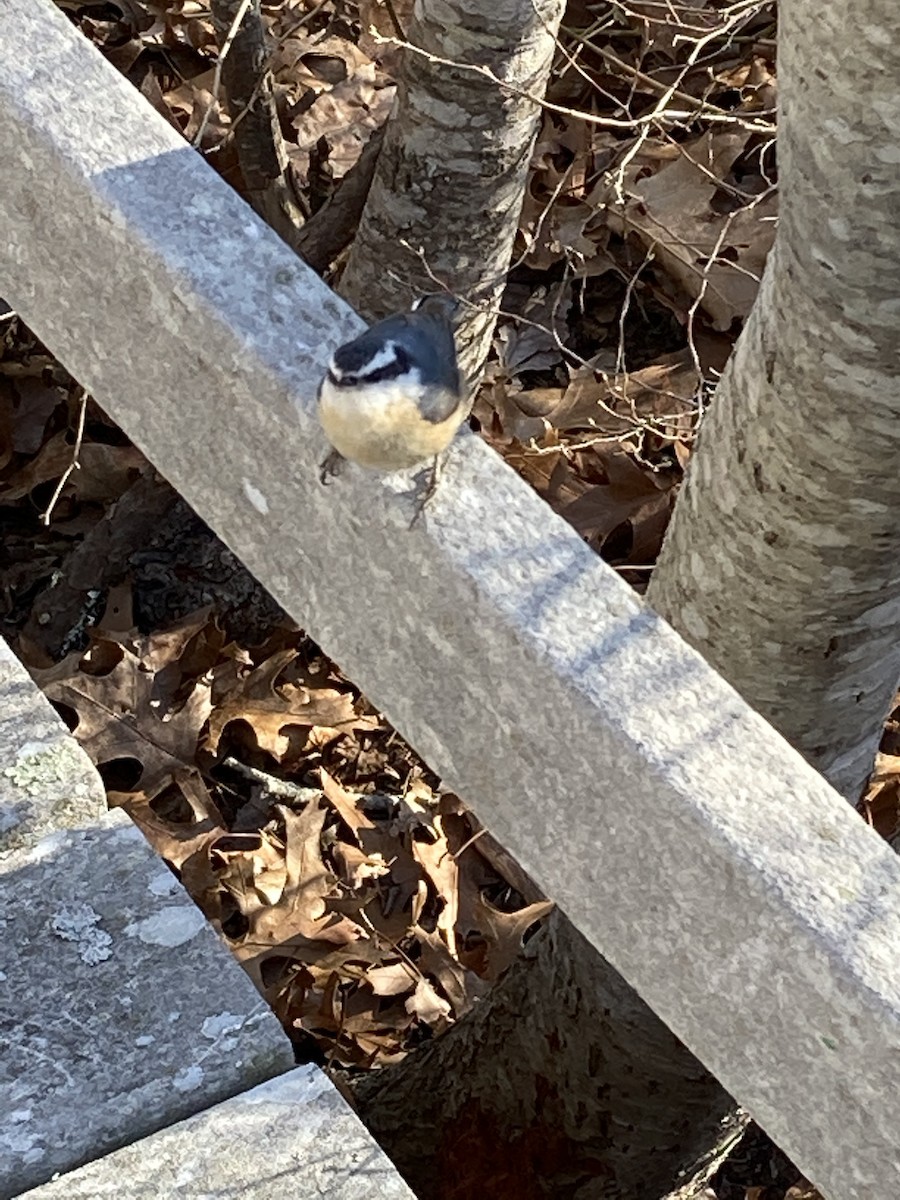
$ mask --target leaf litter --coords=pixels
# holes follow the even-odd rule
[[[511,961],[552,905],[535,893],[525,899],[482,853],[490,840],[457,798],[444,793],[384,720],[297,629],[279,628],[263,646],[244,647],[228,640],[208,608],[155,635],[111,630],[102,618],[86,646],[51,666],[31,666],[33,677],[62,712],[108,783],[111,804],[124,807],[177,875],[253,979],[304,1053],[341,1067],[374,1067],[398,1060],[412,1043],[441,1032],[468,1010]]]

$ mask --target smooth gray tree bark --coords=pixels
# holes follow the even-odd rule
[[[860,0],[848,26],[846,6],[834,0],[783,0],[779,65],[782,123],[779,138],[781,213],[777,239],[756,305],[717,391],[648,592],[648,600],[852,802],[866,782],[900,673],[900,92],[900,43],[893,0]]]
[[[511,258],[541,108],[533,98],[544,96],[564,4],[559,0],[418,0],[406,31],[407,42],[425,52],[404,51],[397,95],[362,218],[338,291],[370,320],[408,307],[411,299],[444,286],[479,307],[465,310],[459,333],[461,363],[471,381],[477,381],[490,345],[496,310]]]

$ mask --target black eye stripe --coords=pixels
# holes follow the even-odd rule
[[[402,347],[394,343],[392,347],[394,355],[393,361],[380,366],[373,370],[367,370],[368,363],[372,362],[382,351],[382,347],[375,353],[368,355],[365,362],[354,361],[346,361],[351,355],[337,353],[332,367],[328,367],[328,380],[337,387],[355,386],[392,380],[409,372],[412,367],[410,357]],[[339,362],[339,356],[345,359],[345,363]],[[335,370],[339,371],[340,375],[335,374]]]

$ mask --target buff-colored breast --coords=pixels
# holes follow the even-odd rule
[[[449,445],[464,419],[465,407],[461,402],[448,419],[436,424],[423,418],[416,404],[418,389],[405,384],[382,383],[376,388],[349,389],[335,387],[326,376],[319,394],[319,416],[324,432],[335,449],[344,457],[365,467],[386,472],[412,467],[435,457]]]

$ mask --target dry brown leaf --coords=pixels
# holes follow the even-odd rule
[[[450,851],[440,826],[440,817],[434,823],[440,835],[435,842],[413,839],[411,847],[414,858],[421,865],[441,904],[437,919],[437,927],[445,941],[451,954],[456,958],[456,927],[459,900],[457,863]]]
[[[629,432],[639,424],[652,419],[655,427],[668,437],[687,437],[691,435],[696,415],[696,397],[699,381],[695,365],[688,349],[662,356],[653,365],[633,372],[612,376],[599,375],[590,368],[577,368],[559,404],[544,414],[547,421],[560,430],[589,429],[604,435],[615,435]]]
[[[307,729],[322,727],[332,731],[342,731],[379,728],[380,722],[376,716],[358,711],[358,705],[353,693],[326,686],[314,688],[278,681],[278,677],[297,656],[297,649],[286,649],[273,654],[245,677],[235,673],[230,690],[222,697],[223,676],[217,677],[217,697],[222,696],[211,716],[204,748],[213,754],[217,753],[226,726],[233,721],[244,721],[251,727],[259,746],[279,761],[291,750],[291,739],[284,731],[289,727],[299,726]]]
[[[585,494],[592,485],[578,474],[569,458],[564,454],[558,431],[550,429],[544,439],[542,449],[548,449],[559,446],[559,454],[537,454],[524,447],[513,445],[508,448],[503,456],[541,496],[558,512]]]
[[[479,895],[476,905],[476,922],[488,945],[486,979],[496,981],[518,957],[522,949],[522,939],[529,928],[546,917],[556,905],[550,900],[538,901],[514,912],[508,913],[500,911]]]
[[[324,768],[319,771],[325,800],[337,811],[353,837],[356,845],[360,845],[360,831],[377,829],[377,825],[359,808],[360,795],[345,790]]]
[[[302,177],[306,176],[310,153],[322,137],[327,139],[329,150],[328,164],[338,180],[355,164],[372,133],[386,121],[393,101],[395,87],[361,49],[345,39],[335,36],[310,35],[304,31],[288,39],[276,54],[274,76],[301,102],[295,105],[296,114],[292,121],[295,145],[291,146],[291,161]]]
[[[591,203],[585,193],[587,182],[595,178],[602,165],[611,161],[619,146],[615,136],[586,122],[562,120],[555,114],[545,112],[532,159],[532,170],[525,195],[520,224],[527,251],[525,260],[530,268],[541,270],[551,269],[562,258],[579,262],[579,275],[592,275],[600,262],[607,263],[606,249],[609,239],[609,228],[596,204]],[[557,103],[569,104],[574,98],[555,85],[548,98]]]
[[[423,976],[418,980],[414,994],[405,1003],[406,1011],[431,1026],[442,1026],[451,1012],[451,1006],[446,1000],[439,996],[435,989]]]
[[[716,80],[723,88],[740,90],[741,98],[740,110],[744,112],[757,112],[761,110],[773,113],[777,105],[777,79],[769,62],[756,55],[750,62],[744,61],[733,67],[717,74]]]
[[[265,945],[276,946],[298,934],[305,938],[344,945],[366,936],[361,928],[348,918],[327,913],[325,900],[337,891],[338,881],[323,861],[321,854],[321,835],[326,813],[318,804],[309,803],[298,813],[281,805],[276,806],[285,830],[285,883],[278,903],[256,908],[245,899],[246,888],[240,902],[254,911],[245,913],[251,922],[246,942],[257,954]]]
[[[285,826],[286,897],[289,901],[292,917],[306,926],[305,933],[314,928],[325,912],[324,899],[335,890],[336,880],[321,858],[321,834],[327,812],[319,805],[311,802],[299,814],[282,805],[276,806]]]
[[[122,758],[135,759],[141,766],[141,775],[131,791],[150,796],[195,764],[199,734],[211,711],[210,685],[195,681],[178,711],[167,710],[158,703],[152,675],[143,670],[139,658],[123,646],[98,640],[84,655],[73,653],[52,668],[31,670],[32,676],[49,698],[72,709],[79,719],[73,733],[97,766]]]
[[[870,778],[866,792],[860,807],[875,830],[888,841],[893,841],[900,833],[900,756],[880,752],[876,759],[875,768]]]
[[[103,443],[86,442],[81,446],[77,460],[80,467],[69,475],[63,494],[72,495],[83,501],[107,501],[118,498],[147,466],[146,458],[135,448],[127,445],[114,446]],[[62,430],[46,441],[36,456],[0,486],[0,502],[11,502],[28,494],[40,484],[59,479],[75,460],[74,438],[68,430]]]
[[[404,994],[412,990],[417,986],[418,976],[405,962],[399,961],[387,965],[370,968],[365,975],[365,979],[377,996],[383,996]]]
[[[0,485],[0,503],[6,503],[17,500],[27,495],[37,486],[59,478],[73,461],[74,447],[68,431],[62,430],[44,443],[37,455]]]
[[[607,538],[625,522],[631,522],[635,541],[641,544],[634,561],[643,561],[653,546],[658,550],[675,497],[673,485],[675,480],[671,473],[660,473],[641,468],[629,454],[619,448],[595,447],[593,452],[601,461],[608,482],[590,487],[575,501],[559,509],[560,513],[584,537],[601,550]],[[631,555],[637,551],[633,545]]]
[[[118,498],[149,467],[146,458],[134,447],[113,445],[97,442],[86,442],[81,448],[78,457],[79,469],[71,474],[64,490],[63,495],[73,494],[81,501],[94,502],[108,502]]]
[[[338,868],[342,882],[355,891],[361,889],[365,881],[375,879],[389,874],[391,869],[380,853],[366,854],[356,846],[338,842],[331,848],[331,855]]]
[[[17,453],[31,455],[37,453],[43,444],[48,421],[55,411],[65,400],[65,391],[58,386],[45,384],[41,378],[26,377],[15,380],[9,389],[16,398],[12,431],[12,449]]]
[[[720,184],[745,149],[751,135],[738,130],[706,134],[678,148],[677,156],[650,175],[640,176],[647,162],[637,159],[627,174],[625,191],[627,199],[624,212],[617,212],[611,203],[609,218],[611,227],[624,236],[636,232],[648,250],[652,250],[657,262],[692,300],[698,299],[717,330],[729,330],[733,321],[748,316],[774,235],[775,195],[750,199],[745,207],[728,213],[716,211],[711,204]]]
[[[188,615],[168,628],[141,639],[135,643],[134,649],[140,656],[145,670],[156,675],[158,688],[160,673],[175,666],[185,675],[201,675],[213,665],[215,658],[205,659],[202,663],[184,661],[184,656],[191,642],[203,631],[218,631],[212,616],[212,606],[208,605]],[[220,647],[222,638],[218,637]]]
[[[172,866],[181,872],[187,860],[197,857],[208,859],[208,851],[211,845],[226,832],[224,821],[201,778],[195,772],[183,771],[176,775],[171,784],[188,801],[194,813],[194,820],[187,823],[176,823],[159,816],[145,799],[138,800],[130,796],[110,794],[110,803],[115,805],[117,798],[156,851]]]
[[[490,984],[452,957],[443,939],[435,932],[429,932],[420,928],[416,932],[416,939],[421,949],[420,963],[422,970],[436,979],[451,1005],[454,1018],[458,1019],[468,1011],[474,1003],[490,991]]]
[[[523,296],[516,296],[515,289],[507,288],[505,303],[514,304],[522,319],[503,322],[497,328],[494,345],[501,369],[509,380],[524,372],[543,371],[561,364],[563,356],[560,348],[570,333],[565,318],[571,304],[571,283],[562,287],[533,289]]]

